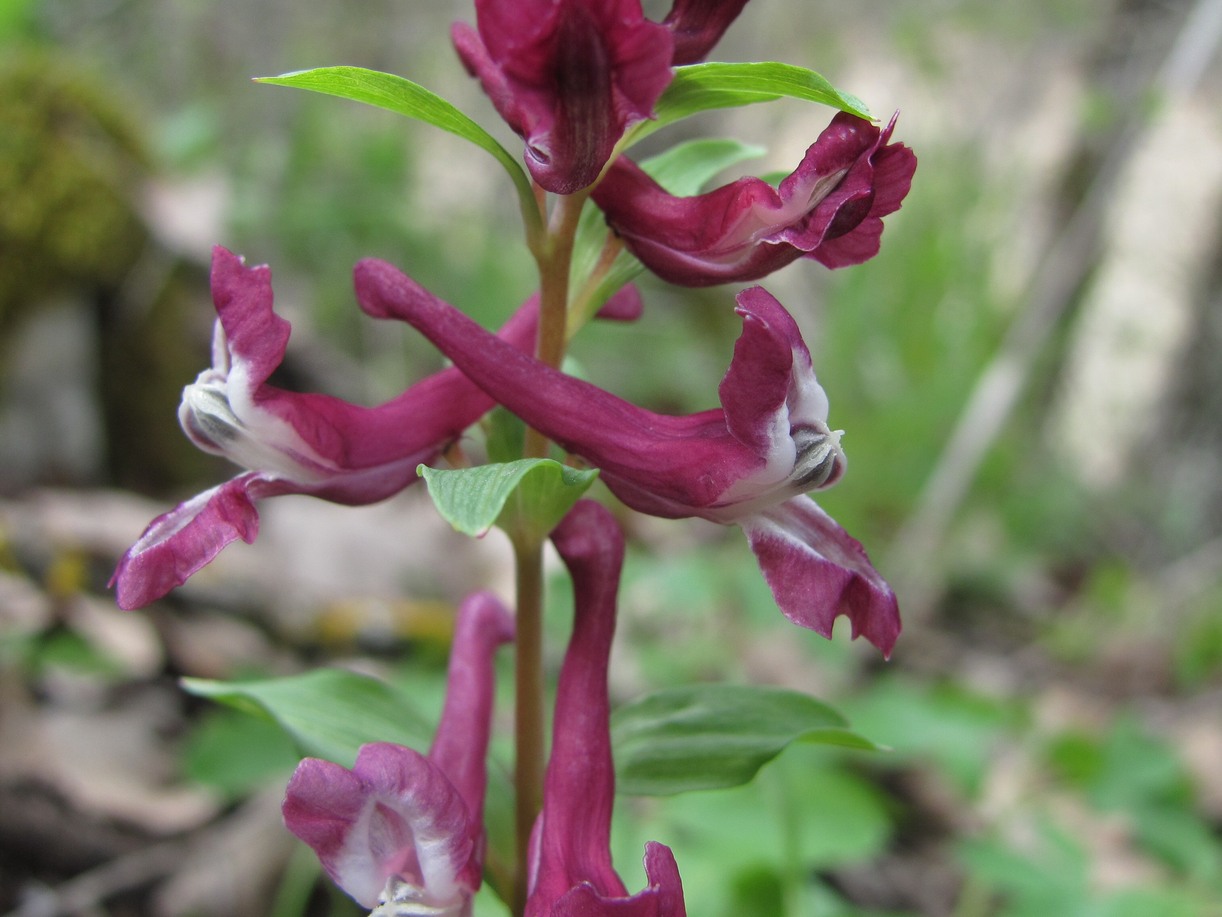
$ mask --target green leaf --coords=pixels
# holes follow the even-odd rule
[[[182,678],[182,687],[189,693],[275,721],[288,733],[303,754],[325,758],[351,767],[361,744],[375,741],[387,741],[415,747],[425,747],[431,740],[432,728],[404,697],[379,680],[339,669],[320,669],[302,675],[244,682],[228,682],[191,678]]]
[[[293,743],[277,723],[263,716],[251,716],[232,709],[216,708],[194,725],[183,746],[182,761],[185,774],[193,780],[219,790],[229,799],[239,799],[258,787],[274,780],[281,781],[290,773],[300,757]]]
[[[592,483],[598,473],[596,469],[581,470],[568,467],[550,459],[522,459],[517,461],[453,470],[432,469],[422,464],[417,471],[426,481],[430,495],[439,512],[455,529],[468,535],[483,536],[494,523],[513,536],[542,539],[553,529]]]
[[[634,143],[663,127],[703,111],[741,106],[788,97],[824,104],[863,118],[873,119],[864,103],[855,96],[838,90],[818,73],[798,66],[774,62],[738,63],[710,62],[676,68],[674,78],[655,106],[655,119],[642,122],[634,129],[630,142]]]
[[[332,66],[290,73],[274,77],[258,78],[257,82],[298,88],[348,99],[388,110],[433,125],[473,143],[497,159],[516,186],[524,213],[537,213],[530,184],[523,168],[496,139],[451,103],[420,85],[397,75],[351,66]]]
[[[762,766],[795,741],[876,750],[875,744],[848,729],[846,720],[832,708],[804,694],[774,687],[705,684],[661,691],[616,710],[612,724],[619,788],[625,793],[639,795],[667,795],[693,790],[736,786],[750,781]]]

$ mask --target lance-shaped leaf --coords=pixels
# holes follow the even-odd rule
[[[423,715],[414,709],[410,698],[379,680],[340,669],[321,669],[302,674],[279,678],[229,682],[185,677],[181,683],[184,691],[276,722],[295,743],[302,753],[349,764],[353,762],[361,745],[379,740],[422,746],[429,740],[430,726]]]
[[[750,781],[761,767],[795,741],[873,750],[878,746],[848,729],[848,722],[832,708],[804,694],[774,687],[743,685],[707,684],[664,690],[615,710],[612,726],[620,791],[640,795],[668,795],[685,791],[736,786]]]
[[[521,167],[496,139],[451,103],[427,89],[400,76],[351,66],[332,66],[262,78],[256,81],[272,85],[294,87],[347,99],[378,107],[430,124],[469,141],[492,155],[506,171],[516,186],[524,215],[537,214],[529,184]]]
[[[655,118],[640,124],[633,130],[629,142],[636,143],[658,129],[704,111],[741,106],[787,97],[824,104],[864,119],[873,117],[859,98],[836,88],[818,73],[798,66],[775,62],[728,63],[709,62],[675,69],[674,78],[656,105]]]

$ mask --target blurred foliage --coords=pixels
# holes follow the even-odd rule
[[[0,61],[0,122],[5,125],[0,137],[0,248],[0,332],[14,324],[23,310],[54,294],[80,285],[113,289],[120,284],[145,245],[146,231],[133,206],[132,189],[150,163],[135,118],[101,80],[70,65],[64,57],[50,52],[10,51]]]

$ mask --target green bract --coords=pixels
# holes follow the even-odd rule
[[[580,470],[568,467],[550,459],[523,459],[518,461],[454,470],[440,470],[421,465],[417,471],[426,481],[430,495],[439,512],[455,529],[468,535],[482,536],[495,524],[514,537],[542,539],[554,528],[598,476],[597,470]]]

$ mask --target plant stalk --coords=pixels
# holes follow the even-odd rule
[[[534,823],[542,804],[542,792],[546,758],[544,736],[544,684],[542,660],[542,618],[543,594],[542,544],[534,539],[515,539],[513,543],[515,558],[516,588],[515,687],[515,815],[516,861],[513,910],[515,915],[524,915],[527,890],[529,842]]]
[[[515,558],[517,622],[515,644],[515,825],[517,856],[513,908],[516,917],[524,915],[527,894],[530,835],[541,808],[546,765],[544,683],[542,660],[543,560],[543,541],[530,534],[512,538]],[[586,194],[558,197],[545,237],[533,249],[540,275],[540,319],[536,357],[556,369],[562,364],[567,342],[567,318],[571,258],[578,220]],[[550,441],[535,430],[527,428],[523,452],[525,458],[546,458]]]

